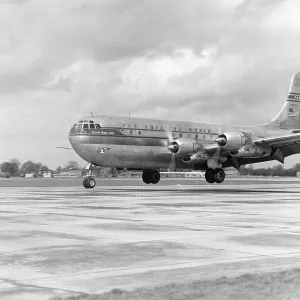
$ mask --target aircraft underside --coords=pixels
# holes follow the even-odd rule
[[[218,167],[214,168],[208,166],[207,159],[199,159],[196,164],[186,162],[181,158],[170,152],[166,152],[164,147],[137,146],[123,145],[102,144],[96,145],[86,144],[82,144],[80,153],[84,155],[85,160],[90,161],[87,167],[88,173],[86,177],[83,181],[83,186],[86,188],[91,188],[95,187],[96,183],[95,179],[92,175],[92,166],[115,167],[119,169],[129,169],[142,171],[142,179],[145,184],[157,184],[160,180],[160,170],[163,169],[172,171],[188,169],[201,170],[205,171],[205,178],[208,183],[222,183],[225,179],[225,175],[224,168],[232,166],[231,158],[228,159]],[[239,166],[244,164],[270,160],[274,159],[273,157],[269,156],[267,157],[252,159],[248,158],[244,163],[241,158],[238,162]]]

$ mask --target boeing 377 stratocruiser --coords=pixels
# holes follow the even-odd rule
[[[242,165],[274,160],[284,163],[284,158],[293,154],[300,153],[300,72],[293,75],[288,96],[283,107],[277,116],[266,124],[254,127],[218,125],[202,123],[157,120],[126,117],[106,116],[93,116],[80,121],[71,128],[69,135],[69,141],[78,155],[88,162],[89,173],[82,183],[85,188],[93,188],[96,183],[92,176],[91,169],[93,165],[106,167],[127,168],[143,171],[142,178],[145,183],[157,184],[160,180],[160,169],[166,168],[204,170],[207,183],[222,183],[226,177],[223,168],[232,167],[238,169]]]

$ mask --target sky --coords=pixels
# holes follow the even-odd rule
[[[57,149],[56,146],[70,147],[68,140],[68,131],[73,124],[91,112],[118,115],[157,118],[226,124],[257,125],[265,123],[276,115],[284,104],[292,74],[300,70],[300,1],[292,0],[132,0],[0,0],[0,134],[1,138],[0,163],[15,157],[23,162],[29,160],[44,162],[51,168],[66,164],[69,160],[76,160],[83,166],[83,162],[73,151]],[[299,155],[286,159],[286,165],[291,166],[300,159]]]

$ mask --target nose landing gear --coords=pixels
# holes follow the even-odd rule
[[[225,178],[225,174],[224,170],[219,168],[220,169],[207,169],[205,173],[205,178],[208,183],[212,183],[216,182],[217,183],[221,183],[223,182]]]
[[[160,174],[158,170],[144,170],[142,174],[142,179],[144,183],[148,184],[152,183],[153,184],[157,184],[160,180]]]
[[[94,188],[96,186],[96,182],[94,178],[92,177],[88,177],[84,178],[83,182],[83,186],[86,188]]]
[[[94,188],[96,185],[96,180],[91,176],[93,176],[92,173],[92,163],[89,163],[85,168],[85,169],[89,169],[88,170],[87,174],[83,181],[83,186],[86,188]]]

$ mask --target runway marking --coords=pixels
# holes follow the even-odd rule
[[[261,185],[252,182],[248,187],[245,183],[240,185],[210,186],[199,185],[145,186],[138,185],[129,187],[123,185],[105,187],[99,186],[92,190],[86,190],[81,187],[56,188],[52,187],[31,187],[14,189],[8,188],[0,188],[0,216],[1,224],[0,241],[0,278],[16,283],[43,289],[84,292],[89,291],[90,280],[105,279],[105,288],[113,287],[119,277],[130,286],[134,275],[134,285],[144,284],[153,273],[164,282],[173,278],[172,274],[178,270],[182,272],[174,277],[183,279],[200,269],[204,274],[206,269],[213,270],[214,274],[221,274],[226,266],[234,272],[237,263],[245,269],[250,263],[255,265],[257,270],[268,270],[274,267],[288,268],[300,259],[300,230],[300,218],[297,213],[300,208],[300,189],[294,184],[269,184]],[[113,257],[122,250],[122,245],[127,245],[126,255]],[[259,243],[261,237],[270,237],[268,245]],[[0,293],[15,291],[18,286],[6,289],[0,289]],[[93,292],[100,292],[104,289],[99,280],[99,288]],[[142,246],[137,260],[135,253]],[[81,270],[76,269],[80,264],[84,265]],[[247,244],[247,239],[257,243]],[[279,240],[282,235],[286,244]]]

